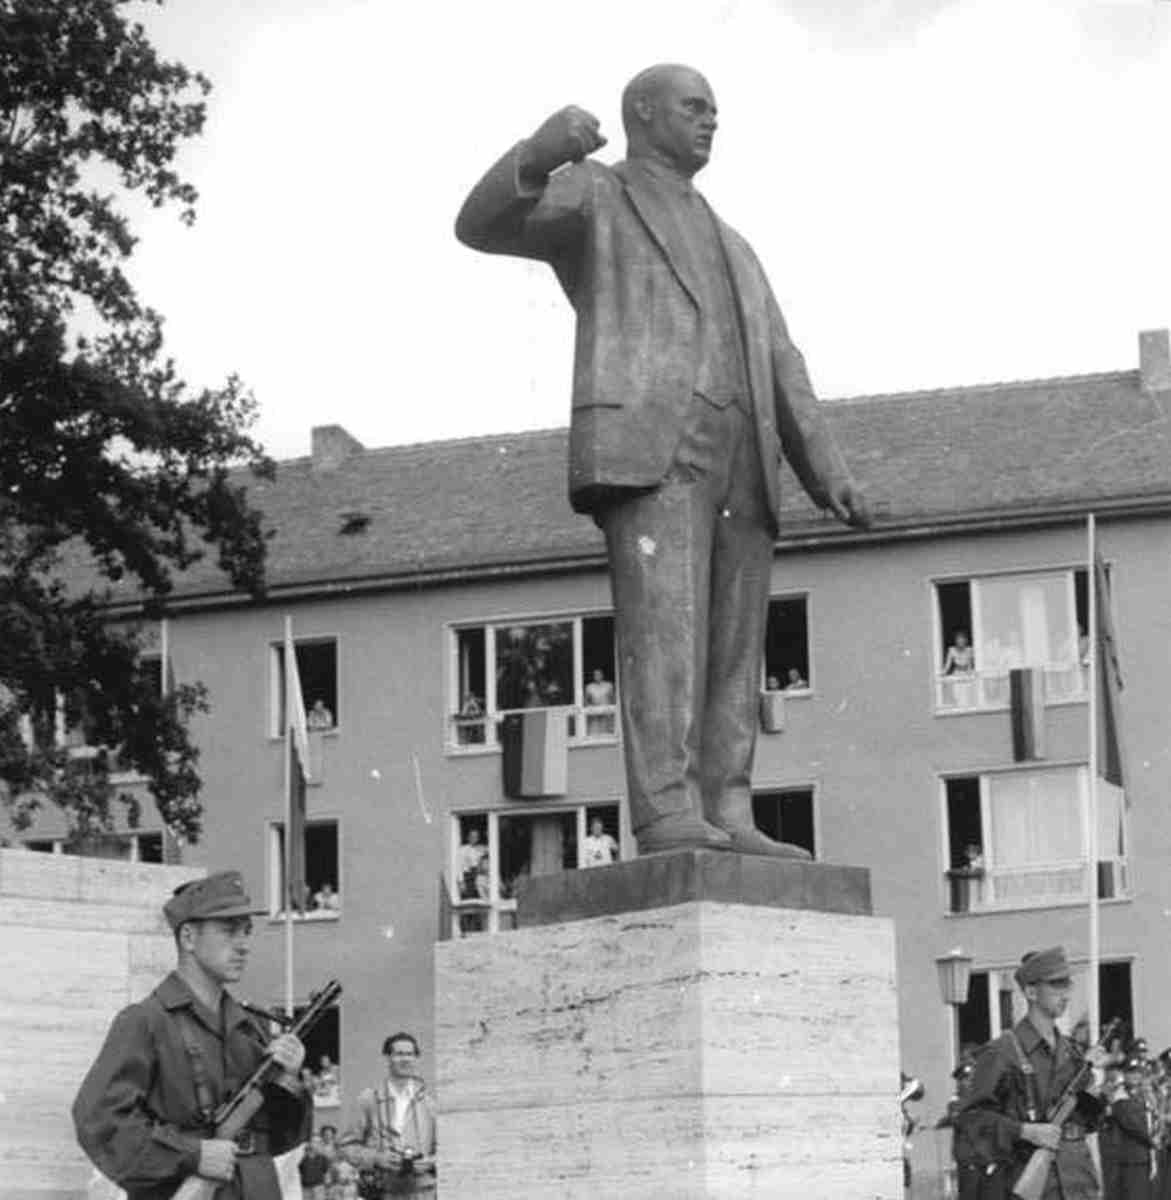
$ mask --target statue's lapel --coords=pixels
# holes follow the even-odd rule
[[[633,206],[670,266],[696,306],[700,307],[701,291],[697,282],[697,269],[676,216],[677,200],[647,172],[628,162],[622,162],[614,168],[622,181]]]

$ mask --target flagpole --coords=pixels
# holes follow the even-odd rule
[[[1089,727],[1088,782],[1089,826],[1088,836],[1089,880],[1089,962],[1088,1001],[1091,1043],[1097,1043],[1100,1027],[1100,1000],[1099,977],[1100,949],[1100,912],[1098,878],[1099,837],[1098,806],[1098,672],[1099,636],[1097,604],[1096,551],[1096,516],[1091,512],[1087,516],[1089,661],[1087,682],[1088,692],[1088,721]]]
[[[283,902],[285,913],[284,944],[284,990],[285,1012],[290,1017],[294,1015],[293,920],[292,874],[293,855],[292,850],[293,816],[292,744],[293,738],[292,722],[290,716],[291,699],[289,686],[290,668],[288,656],[293,645],[291,616],[286,615],[284,619],[283,663],[284,667],[284,710],[282,717],[285,732],[284,747],[285,812],[284,817],[284,891]]]
[[[168,667],[170,655],[170,625],[169,618],[164,617],[160,619],[159,634],[160,658],[160,697],[165,698],[167,694]]]

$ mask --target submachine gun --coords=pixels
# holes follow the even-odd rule
[[[220,1105],[213,1118],[214,1137],[218,1139],[235,1140],[247,1127],[264,1102],[263,1088],[278,1071],[271,1053],[267,1053],[248,1079]],[[302,1039],[335,1003],[342,993],[342,988],[338,980],[332,980],[312,996],[310,1004],[289,1028],[288,1032]],[[197,1175],[189,1176],[174,1194],[172,1200],[212,1200],[222,1182]]]
[[[1049,1173],[1055,1158],[1056,1151],[1043,1147],[1037,1147],[1032,1153],[1028,1162],[1013,1188],[1012,1195],[1020,1200],[1039,1200],[1044,1193]],[[1069,1119],[1075,1108],[1078,1096],[1092,1076],[1093,1066],[1088,1060],[1083,1060],[1078,1070],[1051,1106],[1045,1118],[1046,1123],[1062,1125]],[[1110,1021],[1101,1032],[1098,1045],[1107,1046],[1121,1024],[1121,1020],[1117,1018]]]

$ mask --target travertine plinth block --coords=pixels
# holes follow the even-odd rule
[[[897,1084],[899,1067],[892,924],[867,915],[696,900],[451,942],[437,946],[437,1088],[441,1109],[441,1180],[454,1195],[558,1197],[793,1197],[798,1200],[893,1200],[902,1194]]]
[[[83,1195],[92,1170],[76,1143],[69,1111],[72,1100],[117,1010],[146,995],[174,964],[174,943],[160,910],[176,885],[203,874],[201,869],[108,861],[0,848],[0,1013],[6,1050],[0,1057],[0,1200],[63,1200]]]

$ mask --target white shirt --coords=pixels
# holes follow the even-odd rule
[[[584,861],[584,867],[591,867],[610,864],[614,861],[618,850],[618,845],[614,838],[606,832],[598,836],[587,835],[583,841]]]

